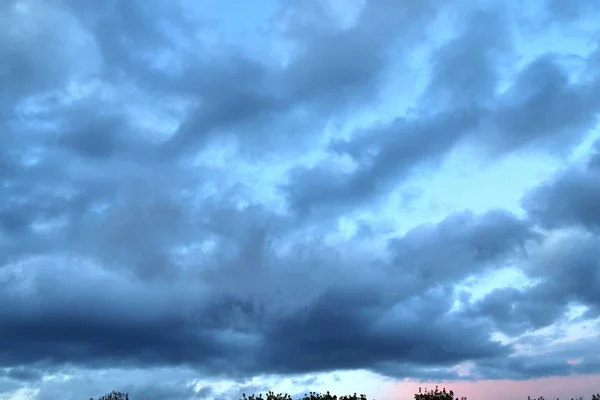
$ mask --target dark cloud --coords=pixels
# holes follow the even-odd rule
[[[552,54],[547,54],[536,59],[519,72],[513,86],[498,99],[500,104],[489,120],[490,126],[484,126],[487,132],[480,136],[481,141],[495,151],[506,151],[528,146],[532,144],[541,145],[556,152],[564,152],[585,137],[596,121],[600,105],[600,97],[597,89],[600,85],[600,80],[596,79],[591,80],[585,79],[580,82],[575,83],[565,67],[561,66],[558,57]]]
[[[5,301],[15,305],[2,313],[3,325],[11,327],[1,333],[2,341],[13,344],[14,351],[2,353],[2,364],[45,362],[56,364],[74,362],[99,366],[122,362],[137,365],[190,364],[212,374],[276,373],[355,368],[395,360],[428,364],[447,363],[498,354],[509,350],[489,340],[488,326],[459,320],[449,310],[454,298],[451,281],[485,264],[507,256],[531,235],[513,216],[499,212],[480,216],[460,215],[450,218],[434,229],[420,228],[391,243],[390,248],[394,253],[394,263],[361,271],[360,265],[326,264],[314,270],[311,277],[303,277],[285,265],[292,260],[269,253],[241,253],[242,259],[222,259],[216,272],[206,271],[199,282],[186,284],[180,278],[167,282],[144,283],[114,270],[107,270],[87,260],[74,258],[33,260],[23,265],[4,268]],[[271,232],[266,230],[266,236],[239,238],[257,250],[268,243]],[[436,260],[428,258],[432,249],[445,249],[439,256],[448,263],[444,270],[436,270]],[[29,286],[41,295],[46,292],[41,308],[27,301]],[[314,249],[314,263],[328,262],[327,250]],[[233,273],[244,280],[239,286],[223,281]],[[461,240],[446,242],[445,231],[454,231]],[[43,268],[49,260],[55,263],[54,270],[63,273],[51,274]],[[189,291],[173,291],[171,287],[189,286]],[[461,341],[468,330],[472,341],[468,344]],[[238,214],[237,227],[249,216]],[[25,278],[18,274],[19,267],[29,271]],[[304,296],[283,299],[294,292]],[[433,317],[437,328],[429,333]],[[319,357],[325,351],[331,352],[332,357]],[[92,282],[86,276],[97,276]],[[140,306],[148,311],[140,313]]]
[[[2,376],[14,380],[27,382],[40,380],[48,370],[20,366],[22,367],[11,367],[5,368],[1,371],[0,376]]]
[[[564,155],[585,138],[595,123],[600,105],[600,81],[594,54],[579,60],[585,73],[577,77],[560,54],[537,55],[527,64],[518,59],[519,22],[508,6],[462,1],[444,2],[373,0],[360,9],[354,22],[344,26],[318,2],[279,2],[262,39],[291,49],[285,63],[269,53],[223,39],[209,46],[200,38],[216,27],[189,2],[2,1],[0,10],[0,122],[0,305],[0,393],[27,387],[41,389],[36,398],[80,398],[119,389],[139,398],[223,399],[269,389],[248,379],[259,374],[287,375],[362,368],[395,378],[460,379],[453,366],[472,360],[483,378],[521,378],[597,371],[598,351],[591,351],[581,364],[564,366],[557,357],[538,362],[493,339],[494,332],[529,335],[564,318],[569,305],[587,305],[585,319],[599,316],[598,237],[598,149],[581,168],[569,168],[525,197],[525,218],[503,210],[453,212],[434,223],[403,227],[372,221],[361,212],[377,209],[383,199],[417,173],[436,171],[452,149],[465,145],[493,158],[523,150]],[[431,48],[426,64],[430,69],[410,115],[399,112],[371,123],[345,124],[371,106],[377,107],[385,88],[411,86],[417,78],[411,60]],[[455,285],[513,264],[535,280],[531,287],[496,289],[474,303]],[[210,383],[197,392],[190,384],[197,377],[236,379],[232,389],[223,393]],[[588,11],[559,10],[566,5],[552,3],[546,11],[571,19]],[[326,139],[325,131],[337,124],[349,130],[345,138]],[[338,224],[357,216],[357,232],[345,234]],[[440,43],[440,25],[458,29]],[[318,383],[312,378],[293,382],[307,388]],[[576,226],[587,233],[563,233]],[[563,350],[572,358],[582,349]]]
[[[540,238],[525,223],[509,213],[498,211],[492,211],[479,216],[468,213],[459,213],[450,216],[436,225],[423,225],[408,232],[404,237],[390,240],[389,245],[396,273],[402,273],[404,284],[400,291],[407,296],[420,293],[435,285],[461,281],[469,276],[494,269],[496,265],[517,260],[524,254],[525,245],[531,241],[536,241]]]
[[[524,270],[537,281],[533,286],[523,289],[509,288],[495,289],[489,294],[466,309],[465,314],[472,317],[477,315],[491,318],[499,330],[511,336],[516,336],[526,332],[550,326],[564,316],[570,305],[579,305],[586,306],[585,318],[597,318],[600,314],[600,268],[599,239],[585,234],[573,234],[555,239],[548,239],[542,248],[528,260],[529,265]]]
[[[452,316],[443,317],[448,312],[450,294],[443,289],[429,291],[417,301],[411,300],[396,304],[385,314],[378,316],[377,298],[373,290],[359,286],[346,289],[347,293],[327,292],[302,315],[294,315],[284,319],[267,334],[269,346],[263,354],[264,360],[278,370],[288,372],[299,372],[321,360],[319,370],[354,369],[362,366],[394,361],[411,361],[422,364],[441,364],[502,354],[508,350],[497,344],[489,341],[486,327],[461,323],[459,328]],[[474,338],[468,349],[460,338],[468,332]],[[321,358],[323,352],[329,352],[336,357]],[[357,300],[359,296],[365,297],[363,301]],[[393,317],[403,315],[400,320]]]
[[[583,1],[573,2],[566,0],[546,0],[546,8],[549,12],[549,16],[551,20],[559,22],[574,22],[585,16],[594,15],[600,12],[600,7],[596,1]]]
[[[562,303],[563,299],[556,298],[554,293],[546,292],[541,285],[534,289],[525,291],[512,288],[495,289],[482,300],[476,303],[471,312],[490,317],[495,321],[497,328],[503,332],[512,336],[517,335],[529,330],[542,328],[550,325],[558,319],[566,309],[566,304]]]
[[[60,87],[74,77],[86,77],[94,72],[94,56],[89,39],[81,29],[73,16],[48,3],[34,2],[36,4],[19,3],[15,1],[7,1],[2,4],[2,37],[0,41],[0,57],[4,60],[0,80],[0,101],[3,119],[17,103],[27,97],[54,88]]]
[[[477,129],[486,113],[481,102],[492,96],[499,76],[497,69],[498,60],[510,50],[510,43],[505,34],[508,29],[508,22],[503,18],[487,10],[475,10],[464,19],[465,28],[458,36],[434,51],[432,61],[432,75],[424,96],[424,107],[429,108],[416,118],[400,117],[391,122],[359,133],[349,140],[334,142],[331,147],[332,153],[348,155],[358,164],[353,172],[336,171],[335,166],[328,162],[309,168],[301,166],[291,171],[289,183],[283,187],[292,209],[303,215],[322,208],[325,215],[332,211],[333,206],[346,210],[369,200],[375,195],[387,192],[391,186],[408,177],[411,172],[427,163],[438,162],[461,138]],[[431,105],[442,104],[441,111],[435,114],[430,111]]]
[[[333,151],[349,155],[359,163],[353,172],[345,172],[328,162],[309,168],[297,167],[291,171],[289,182],[282,186],[292,210],[302,216],[306,216],[312,213],[321,218],[332,213],[342,212],[363,204],[377,195],[385,194],[390,188],[426,162],[435,163],[457,140],[462,133],[474,129],[478,124],[478,115],[471,111],[437,115],[433,117],[414,120],[401,118],[389,125],[366,133],[348,142],[338,142],[332,145]]]
[[[66,0],[59,2],[64,10],[75,18],[89,33],[94,39],[94,44],[103,61],[103,68],[99,72],[106,80],[133,81],[150,87],[159,86],[166,76],[164,72],[156,68],[149,62],[152,55],[172,49],[175,44],[168,32],[173,31],[182,34],[193,34],[192,28],[185,18],[184,10],[175,3],[165,3],[152,0],[148,2],[134,1],[126,3],[110,0],[99,4],[89,0],[79,1]]]
[[[399,4],[388,1],[367,2],[356,23],[350,28],[336,29],[330,20],[321,21],[310,24],[299,22],[292,24],[286,33],[296,44],[297,50],[286,66],[268,66],[261,60],[247,58],[238,54],[225,56],[214,63],[198,68],[195,61],[187,76],[211,74],[209,78],[192,81],[192,95],[200,104],[193,107],[177,131],[168,148],[178,152],[206,142],[209,138],[224,134],[234,135],[240,140],[243,152],[257,148],[262,153],[269,148],[276,148],[281,151],[295,150],[287,145],[293,140],[297,149],[305,149],[304,142],[312,143],[317,132],[324,128],[323,122],[335,117],[347,117],[350,107],[357,107],[372,100],[381,84],[381,78],[390,65],[388,46],[410,46],[409,39],[419,35],[421,23],[435,15],[435,9],[426,1],[410,1]],[[402,31],[397,29],[398,23],[403,25]]]
[[[600,365],[597,354],[598,350],[598,337],[583,339],[575,343],[562,343],[554,345],[551,350],[540,351],[530,355],[515,355],[501,359],[491,359],[476,361],[474,370],[477,376],[491,377],[493,379],[503,379],[526,380],[544,377],[569,376],[581,374],[594,374],[600,372]]]
[[[594,144],[593,148],[594,148],[592,155],[589,158],[588,163],[587,161],[587,166],[589,170],[600,170],[600,141],[598,141]]]
[[[513,31],[510,26],[511,22],[504,13],[496,9],[481,8],[472,11],[466,16],[462,30],[457,36],[446,42],[433,52],[430,62],[432,74],[425,92],[424,100],[429,104],[444,108],[456,109],[475,105],[484,106],[493,98],[497,83],[502,76],[502,67],[507,68],[514,59],[513,48]]]
[[[469,316],[477,315],[490,317],[495,323],[498,329],[510,335],[517,335],[529,331],[550,326],[561,318],[567,310],[569,305],[582,305],[587,307],[584,318],[597,318],[600,311],[600,264],[599,243],[597,235],[600,222],[596,200],[600,193],[596,193],[600,183],[596,159],[598,155],[596,144],[592,153],[583,165],[571,167],[558,173],[553,179],[534,189],[524,197],[523,204],[533,222],[546,229],[563,229],[561,234],[548,233],[543,246],[535,254],[528,258],[527,265],[524,269],[530,277],[536,279],[537,283],[531,287],[523,289],[510,288],[496,289],[475,304],[466,312]]]
[[[529,193],[524,197],[523,204],[534,221],[545,228],[561,228],[573,226],[581,226],[596,232],[600,229],[600,208],[597,201],[600,195],[600,168],[598,168],[598,161],[600,153],[596,144],[596,148],[585,165],[572,167],[560,173],[550,181]]]
[[[127,152],[129,143],[127,143],[128,137],[133,136],[131,128],[127,126],[128,122],[118,115],[110,115],[102,116],[94,113],[91,115],[86,115],[79,121],[71,116],[67,119],[70,126],[65,128],[58,140],[59,145],[64,147],[69,150],[84,157],[92,159],[98,159],[109,158],[121,152]]]
[[[541,55],[518,72],[511,87],[500,94],[495,95],[500,74],[497,60],[510,60],[509,44],[496,38],[509,28],[502,18],[492,18],[484,12],[484,18],[473,16],[470,30],[486,29],[487,34],[477,36],[468,29],[460,36],[438,50],[434,62],[434,70],[426,96],[447,105],[440,112],[427,111],[415,118],[404,117],[357,134],[352,139],[331,143],[331,156],[348,155],[357,165],[351,172],[341,171],[331,159],[312,167],[299,166],[291,170],[288,183],[282,186],[291,208],[302,216],[314,213],[320,218],[326,215],[342,213],[385,193],[419,171],[441,162],[446,154],[458,144],[466,141],[487,153],[496,156],[514,151],[535,149],[564,155],[586,135],[595,123],[600,106],[600,79],[593,77],[574,84],[566,71],[552,54]],[[460,81],[460,76],[452,73],[452,69],[468,75],[468,84]],[[469,65],[473,72],[465,72],[465,65]]]

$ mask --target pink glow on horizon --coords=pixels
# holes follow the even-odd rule
[[[586,400],[590,400],[593,394],[600,392],[600,374],[594,375],[584,375],[573,377],[564,377],[546,378],[523,381],[502,380],[441,382],[437,384],[439,390],[445,387],[447,391],[453,389],[455,398],[467,397],[467,400],[526,400],[529,395],[533,400],[542,396],[547,400],[553,400],[558,398],[561,400],[578,399],[582,397]],[[414,394],[418,392],[419,387],[430,389],[435,389],[436,383],[402,382],[392,383],[382,394],[379,400],[407,400],[414,399]]]

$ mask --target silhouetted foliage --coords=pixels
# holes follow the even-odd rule
[[[435,390],[427,391],[427,387],[423,393],[421,388],[419,388],[419,393],[414,395],[415,400],[454,400],[454,393],[451,389],[448,393],[444,387],[442,391],[438,391],[438,386],[436,386]],[[462,397],[460,400],[466,400],[466,397]],[[456,400],[459,400],[457,397]]]
[[[600,400],[600,393],[596,393],[598,394],[592,394],[591,400]],[[546,399],[542,396],[536,399],[531,399],[529,395],[528,397],[527,400],[544,400]],[[586,400],[582,397],[578,398],[580,399],[571,398],[571,400]],[[558,397],[557,400],[559,400]]]
[[[337,395],[331,395],[329,391],[324,394],[320,394],[315,392],[309,392],[309,394],[305,394],[301,400],[367,400],[365,393],[358,396],[354,393],[353,395],[347,395],[338,397]],[[242,399],[239,400],[292,400],[290,395],[281,393],[277,394],[271,391],[269,391],[264,399],[260,393],[258,396],[252,395],[247,398],[244,392],[242,395]]]
[[[129,394],[127,393],[123,393],[113,390],[112,392],[101,397],[97,400],[129,400]],[[95,400],[92,398],[90,398],[90,400]]]
[[[444,387],[440,392],[436,386],[435,390],[427,391],[427,387],[423,392],[419,387],[419,393],[414,395],[415,400],[467,400],[467,397],[454,398],[454,393],[451,389],[448,393]],[[313,392],[305,393],[303,397],[298,400],[367,400],[366,394],[360,394],[358,397],[357,394],[340,396],[331,395],[329,391],[324,394]],[[244,392],[240,400],[293,400],[291,396],[285,393],[276,394],[270,390],[263,399],[261,393],[257,396],[251,394],[248,398]],[[115,391],[99,398],[98,400],[129,400],[129,394]],[[591,400],[600,400],[600,393],[592,394]],[[546,400],[543,396],[536,399],[532,399],[528,396],[527,400]],[[578,399],[571,398],[571,400],[585,400],[582,396]],[[94,400],[92,397],[90,400]]]

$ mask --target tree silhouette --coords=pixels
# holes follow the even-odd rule
[[[414,400],[467,400],[467,397],[454,398],[454,393],[451,389],[448,393],[444,387],[441,392],[436,385],[435,390],[427,391],[427,387],[423,392],[419,387],[419,393],[414,395]],[[358,397],[356,393],[342,396],[333,395],[328,391],[324,394],[313,392],[305,393],[301,400],[367,400],[366,394],[360,394]],[[241,400],[293,400],[289,394],[283,393],[276,394],[270,390],[263,399],[262,393],[257,396],[253,394],[248,397],[243,392]],[[129,400],[129,394],[114,391],[101,397],[97,400]],[[592,394],[591,400],[600,400],[600,393]],[[528,395],[527,400],[545,400],[543,396],[536,399],[531,399]],[[571,400],[585,400],[581,397],[578,399],[571,398]],[[94,400],[92,397],[90,400]]]
[[[104,395],[97,400],[129,400],[129,394],[127,393],[123,393],[113,390],[111,393]],[[93,397],[89,400],[94,400]]]

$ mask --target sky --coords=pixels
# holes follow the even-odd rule
[[[471,400],[590,397],[600,389],[600,2],[594,0],[493,1],[489,0],[202,0],[2,0],[0,8],[0,400],[88,399],[116,390],[130,393],[132,400],[236,400],[244,393],[287,392],[296,400],[306,392],[361,393],[378,400],[411,399],[419,387],[445,387]]]

